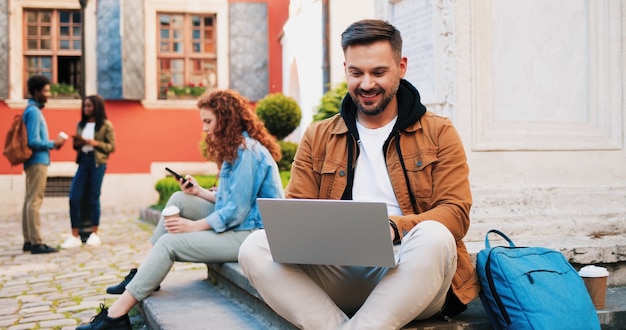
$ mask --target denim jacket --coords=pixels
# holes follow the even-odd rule
[[[227,230],[248,230],[264,228],[261,218],[256,199],[260,197],[269,198],[284,198],[284,193],[280,176],[276,162],[268,150],[257,140],[250,138],[248,134],[244,132],[244,143],[239,147],[236,158],[233,163],[224,162],[221,167],[216,197],[215,211],[209,215],[206,219],[216,233],[223,232]]]
[[[23,165],[25,169],[31,165],[37,164],[50,165],[50,157],[49,150],[54,148],[54,141],[49,139],[47,124],[44,116],[41,110],[42,105],[35,100],[29,99],[28,104],[22,116],[22,118],[25,123],[28,136],[28,145],[33,151],[32,155]]]

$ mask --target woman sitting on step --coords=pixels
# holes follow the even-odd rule
[[[177,206],[180,211],[179,217],[161,218],[151,239],[153,247],[145,261],[137,271],[132,271],[120,285],[106,289],[111,293],[123,292],[119,299],[109,308],[102,306],[100,313],[89,324],[80,326],[76,329],[131,329],[128,313],[132,307],[156,290],[171,268],[175,261],[202,263],[219,263],[236,261],[240,244],[253,231],[263,227],[256,201],[258,197],[283,198],[284,194],[276,161],[281,157],[280,147],[258,118],[247,99],[232,90],[219,90],[203,94],[197,102],[206,138],[206,153],[220,165],[219,183],[216,191],[201,188],[193,177],[187,176],[179,181],[182,192],[175,192],[167,202],[167,206]]]

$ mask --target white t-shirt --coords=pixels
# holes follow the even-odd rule
[[[388,215],[403,215],[401,211],[390,180],[383,152],[383,146],[385,141],[389,136],[397,120],[397,117],[382,128],[370,129],[365,127],[357,122],[356,126],[360,137],[360,154],[356,162],[354,175],[353,192],[352,196],[355,201],[378,202],[383,202],[387,204]]]
[[[83,139],[88,140],[93,140],[95,135],[95,122],[87,122],[83,130],[81,135]],[[94,147],[90,145],[83,145],[81,150],[84,152],[89,152],[94,150]]]

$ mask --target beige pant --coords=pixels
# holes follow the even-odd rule
[[[239,254],[239,261],[244,273],[270,307],[289,322],[302,329],[398,329],[413,320],[429,318],[441,310],[456,270],[456,245],[453,236],[445,226],[435,221],[423,221],[403,238],[400,250],[395,254],[399,264],[394,268],[280,264],[273,261],[264,230],[253,232],[242,244]]]
[[[40,209],[42,205],[45,191],[48,166],[41,164],[34,164],[29,166],[25,169],[26,177],[26,190],[22,213],[22,224],[24,243],[30,243],[34,245],[39,244],[43,244],[40,232]]]

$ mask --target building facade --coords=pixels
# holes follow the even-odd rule
[[[102,200],[104,206],[127,204],[143,207],[153,204],[156,199],[155,182],[166,175],[163,166],[168,165],[180,172],[194,174],[216,172],[216,165],[203,161],[200,150],[201,125],[194,101],[205,89],[234,88],[254,102],[268,94],[282,91],[282,52],[279,38],[287,16],[288,0],[80,0],[0,0],[0,63],[6,67],[0,71],[0,122],[5,133],[13,116],[22,112],[28,97],[26,81],[32,74],[43,74],[51,79],[54,95],[44,109],[51,137],[62,131],[72,135],[80,118],[80,89],[84,88],[85,95],[99,94],[105,98],[107,113],[114,124],[117,136],[117,150],[111,157],[103,185]],[[24,188],[22,167],[12,167],[5,159],[0,161],[0,205],[14,211],[20,211]],[[51,151],[52,162],[48,176],[66,186],[76,170],[75,153],[69,144],[59,151]],[[58,203],[67,208],[67,199],[47,198],[45,203]]]

